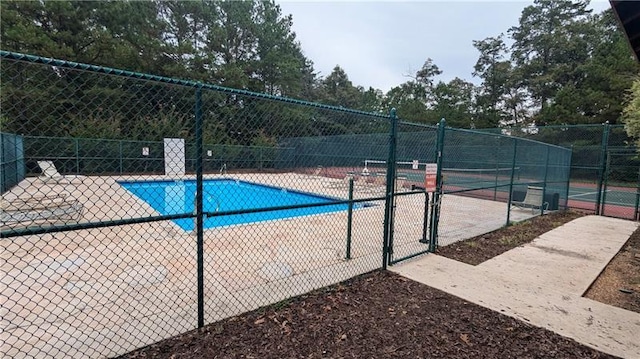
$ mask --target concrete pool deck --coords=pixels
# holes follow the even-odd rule
[[[587,216],[575,220],[542,235],[532,242],[502,254],[476,266],[469,265],[437,255],[429,255],[393,266],[391,270],[404,276],[493,310],[550,330],[606,353],[626,358],[640,358],[640,314],[581,297],[638,226],[636,222],[597,216]]]
[[[98,357],[115,356],[195,328],[197,323],[196,266],[196,238],[170,221],[162,221],[1,239],[0,268],[2,275],[0,286],[1,311],[0,330],[1,353],[8,357]],[[226,227],[207,229],[204,234],[205,323],[209,323],[320,288],[378,268],[382,260],[384,200],[371,200],[373,206],[354,210],[351,260],[345,260],[347,221],[346,211]],[[4,200],[60,192],[81,202],[84,209],[80,223],[160,215],[155,210],[117,184],[117,180],[169,180],[163,176],[107,177],[82,177],[68,183],[48,183],[36,178],[28,178],[3,196]],[[491,231],[504,225],[507,208],[505,203],[448,195],[443,198],[440,243],[445,244]],[[427,245],[417,242],[422,235],[424,194],[397,197],[395,221],[395,258],[425,250]],[[346,199],[347,190],[342,180],[296,173],[258,174],[229,174],[225,177]],[[355,198],[382,197],[381,187],[370,184],[355,191]],[[531,211],[513,210],[511,220],[518,221],[532,216]]]

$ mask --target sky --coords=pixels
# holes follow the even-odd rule
[[[534,1],[364,1],[360,0],[344,1],[308,1],[276,0],[282,10],[283,15],[293,14],[293,28],[306,56],[314,62],[314,67],[321,77],[327,76],[337,64],[345,70],[354,85],[380,89],[386,92],[391,88],[409,80],[408,75],[416,73],[428,57],[444,72],[437,79],[447,82],[456,77],[479,84],[479,80],[471,75],[479,53],[471,42],[507,33],[509,28],[517,25],[522,10]],[[592,0],[590,7],[597,13],[610,7],[609,2],[604,0]]]

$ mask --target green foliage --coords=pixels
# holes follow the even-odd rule
[[[331,73],[322,81],[320,89],[320,98],[321,102],[330,105],[348,108],[357,108],[360,100],[360,93],[359,89],[355,87],[349,79],[346,73],[340,66],[336,66]]]
[[[533,5],[526,7],[521,14],[519,27],[512,27],[509,31],[514,41],[512,48],[512,60],[520,69],[520,74],[527,87],[532,99],[543,111],[550,104],[556,93],[562,86],[573,83],[575,77],[572,73],[575,64],[585,61],[588,56],[588,42],[582,34],[583,23],[586,21],[588,0],[582,1],[572,1],[535,0]]]
[[[425,104],[425,95],[424,88],[416,83],[415,81],[409,81],[391,89],[385,96],[385,105],[389,108],[396,108],[398,115],[401,119],[414,122],[427,123],[437,121],[436,119],[432,118]]]
[[[508,94],[510,93],[510,88],[511,83],[510,79],[513,75],[512,67],[509,61],[504,59],[507,49],[501,35],[498,37],[490,37],[484,40],[472,42],[474,46],[480,52],[480,56],[474,67],[473,75],[481,78],[483,82],[479,88],[475,99],[476,115],[474,123],[474,127],[478,128],[497,127],[504,123],[510,122],[515,123],[519,122],[517,116],[509,118]]]
[[[431,109],[438,104],[435,93],[436,86],[435,81],[435,77],[443,73],[431,58],[427,58],[420,70],[417,71],[413,79],[393,88],[386,94],[384,104],[389,108],[396,108],[400,117],[404,120],[423,123],[433,124],[440,120],[439,116]]]
[[[2,48],[7,50],[181,78],[197,80],[243,89],[293,97],[311,96],[315,94],[315,76],[311,61],[305,58],[293,32],[291,16],[282,16],[280,7],[272,1],[225,2],[205,0],[200,2],[180,1],[128,1],[106,2],[54,1],[3,1],[0,5]],[[36,135],[147,139],[156,141],[163,136],[193,137],[193,95],[177,89],[160,86],[144,86],[140,83],[64,70],[18,64],[1,68],[4,86],[0,89],[4,112],[9,120],[3,121],[3,131]],[[271,137],[280,129],[291,128],[289,121],[296,121],[296,113],[280,115],[284,120],[270,128],[255,121],[258,116],[241,100],[222,95],[203,98],[210,110],[205,116],[205,139],[221,143],[251,144],[254,136],[262,134]],[[358,101],[346,101],[348,107],[357,107],[361,92],[353,88]]]
[[[99,112],[93,115],[85,116],[71,115],[70,120],[68,133],[70,137],[87,138],[117,139],[121,137],[121,132],[122,116],[118,115],[111,117],[103,117],[101,113]]]
[[[448,83],[440,82],[436,85],[433,91],[434,105],[432,112],[436,118],[445,118],[448,126],[462,128],[470,128],[473,120],[473,94],[474,88],[473,84],[458,78],[455,78]]]
[[[622,109],[621,97],[631,84],[631,78],[640,71],[610,9],[598,15],[589,15],[588,1],[564,1],[536,0],[534,4],[524,9],[518,26],[509,30],[514,42],[512,49],[512,60],[515,67],[513,74],[516,83],[520,83],[533,103],[531,117],[537,125],[600,123],[617,123]]]
[[[623,120],[625,124],[625,128],[629,136],[635,138],[636,140],[638,150],[640,151],[640,77],[634,81],[631,89],[626,98],[626,105],[623,111]]]
[[[352,83],[344,69],[337,65],[325,78],[318,77],[310,60],[306,58],[292,28],[294,18],[284,14],[274,1],[125,1],[88,2],[64,1],[0,1],[0,33],[2,49],[161,75],[195,80],[274,95],[305,99],[342,107],[386,113],[394,106],[403,120],[432,124],[445,117],[451,127],[478,128],[555,124],[618,123],[623,110],[623,97],[640,71],[611,10],[591,16],[587,0],[562,1],[538,0],[523,10],[518,24],[507,31],[513,46],[508,48],[502,35],[472,42],[480,54],[472,73],[482,81],[479,87],[457,78],[446,83],[436,79],[442,72],[430,57],[407,81],[394,87],[385,94],[374,88],[365,88]],[[126,138],[157,141],[163,136],[194,138],[193,92],[169,87],[57,69],[17,64],[0,68],[3,81],[0,91],[3,131],[33,135]],[[385,131],[384,125],[336,118],[320,111],[310,112],[295,106],[278,106],[254,99],[204,92],[205,142],[234,145],[269,144],[287,135],[305,136]],[[623,116],[633,117],[627,109]]]
[[[434,80],[435,76],[442,74],[442,72],[439,68],[433,61],[431,58],[427,58],[420,70],[417,71],[415,77],[416,81],[427,89],[433,88],[434,84]]]
[[[188,140],[192,138],[189,129],[189,123],[193,123],[193,115],[179,110],[174,106],[167,108],[161,108],[152,116],[142,116],[134,123],[130,131],[129,138],[140,140],[160,141],[164,138],[184,138]]]

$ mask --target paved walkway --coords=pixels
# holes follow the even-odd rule
[[[391,267],[394,272],[488,308],[550,330],[606,353],[626,358],[640,358],[640,314],[581,297],[637,227],[637,223],[618,219],[595,216],[586,216],[570,222],[539,237],[529,244],[514,249],[476,266],[469,265],[437,255],[430,255]]]

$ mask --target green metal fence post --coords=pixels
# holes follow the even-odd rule
[[[198,328],[204,327],[204,281],[203,226],[204,219],[203,208],[203,134],[202,101],[202,87],[197,87],[195,95],[195,120],[196,154],[196,196],[195,200],[196,208],[196,225],[197,247],[197,291],[198,301],[197,306],[198,324]]]
[[[440,212],[441,200],[443,190],[442,181],[442,169],[443,155],[445,132],[446,122],[444,118],[439,123],[437,137],[435,158],[437,166],[436,181],[436,190],[432,196],[432,202],[430,224],[431,222],[430,231],[430,238],[429,251],[434,253],[438,245],[438,228]]]
[[[19,160],[18,162],[19,154],[18,141],[19,135],[14,135],[14,142],[13,140],[14,148],[14,153],[15,155],[13,159],[14,167],[13,165],[12,171],[14,175],[13,178],[13,184],[17,184],[19,183],[21,179],[19,177]],[[4,146],[1,142],[0,146]]]
[[[568,210],[569,206],[569,199],[570,189],[571,173],[572,169],[573,151],[574,147],[575,146],[571,145],[571,156],[569,159],[568,167],[567,180],[565,196],[565,208],[564,206],[565,211]]]
[[[601,199],[602,193],[602,186],[603,186],[606,163],[606,154],[608,146],[608,139],[610,130],[610,126],[607,121],[603,126],[601,149],[599,168],[599,174],[597,186],[597,192],[595,214],[598,215],[600,214]]]
[[[510,226],[510,215],[511,205],[513,197],[513,187],[515,174],[515,170],[517,158],[517,146],[518,142],[517,138],[513,138],[514,141],[511,171],[508,199],[507,206],[507,211],[506,226]]]
[[[392,244],[393,220],[393,200],[395,181],[396,158],[397,122],[396,108],[390,110],[390,121],[391,126],[389,140],[389,148],[387,165],[386,191],[383,242],[383,269],[386,269],[393,252]]]
[[[540,215],[544,215],[544,207],[546,192],[548,175],[548,171],[550,155],[550,147],[546,145],[546,160],[545,162],[544,173],[542,191],[542,205],[540,209]],[[549,207],[550,203],[548,203]]]
[[[353,178],[349,178],[349,190],[348,197],[349,201],[348,208],[347,236],[346,259],[351,259],[351,251],[352,229],[353,205],[353,194],[354,182]]]
[[[493,200],[496,201],[497,199],[497,192],[499,176],[498,177],[499,170],[498,172],[499,166],[498,153],[497,149],[499,148],[499,137],[495,137],[494,139],[495,141],[494,146],[496,149],[494,152],[495,167],[496,171],[494,183],[494,195]]]
[[[611,163],[611,152],[607,151],[605,163],[604,177],[603,181],[602,190],[602,199],[600,205],[600,213],[601,215],[605,215],[606,198],[607,198],[608,185],[609,175]]]
[[[428,218],[429,208],[429,194],[426,190],[426,187],[425,190],[425,199],[423,217],[423,223],[422,236],[420,240],[418,241],[421,243],[428,244],[430,243],[428,239],[427,238],[428,226],[429,216]]]
[[[123,142],[121,139],[119,142],[119,172],[122,176],[123,170]]]
[[[80,173],[79,156],[79,139],[76,138],[74,142],[75,144],[75,148],[76,166],[76,174],[78,174]]]

